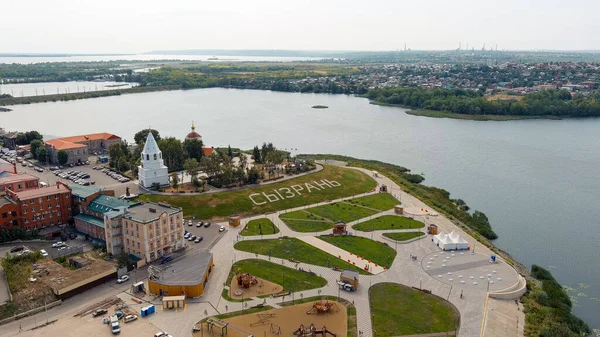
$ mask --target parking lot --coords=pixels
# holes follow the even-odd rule
[[[189,220],[186,219],[184,225],[185,230],[198,237],[200,236],[204,237],[202,241],[198,243],[192,241],[186,240],[188,246],[188,250],[207,250],[214,241],[220,238],[225,232],[219,232],[219,227],[224,223],[213,223],[208,227],[197,227],[197,223],[201,220],[193,220],[192,226],[187,225]]]
[[[66,167],[60,170],[62,172],[76,171],[83,174],[88,174],[90,178],[84,179],[90,182],[94,182],[93,186],[100,188],[104,188],[115,191],[115,196],[120,196],[125,194],[127,186],[130,190],[130,193],[139,194],[139,189],[138,185],[131,181],[124,183],[120,182],[104,173],[100,170],[93,170],[94,164],[80,166]],[[26,173],[40,178],[40,182],[43,182],[49,185],[55,185],[58,180],[69,185],[75,184],[75,182],[66,178],[62,178],[55,175],[53,171],[46,169],[42,172],[35,171],[36,166],[33,167],[25,166],[21,163],[17,163],[17,173]],[[7,163],[5,159],[0,159],[0,162]]]

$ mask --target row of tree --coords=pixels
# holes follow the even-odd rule
[[[369,91],[366,97],[379,103],[407,106],[414,108],[438,111],[445,111],[459,114],[478,115],[504,115],[527,116],[554,116],[579,117],[600,116],[600,105],[598,101],[600,97],[600,93],[594,93],[586,96],[579,94],[573,96],[567,90],[546,90],[526,95],[519,101],[488,100],[479,91],[456,89],[435,89],[431,90],[415,87],[399,87],[395,88],[377,88]]]

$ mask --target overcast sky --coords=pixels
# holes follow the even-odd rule
[[[325,0],[313,1],[291,0],[66,0],[0,0],[0,53],[20,52],[69,53],[130,53],[170,49],[287,49],[310,50],[390,50],[403,49],[405,41],[411,49],[456,49],[459,43],[480,49],[484,43],[489,47],[498,44],[499,49],[567,49],[571,50],[600,49],[600,0],[412,0]]]

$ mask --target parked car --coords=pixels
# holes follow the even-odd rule
[[[52,247],[55,248],[59,248],[63,246],[64,244],[65,246],[65,243],[61,241],[59,241],[57,242],[52,244]]]
[[[191,220],[188,221],[188,226],[193,226],[193,224]]]
[[[190,241],[194,241],[197,237],[194,235],[191,236],[187,239]]]
[[[198,222],[196,226],[197,227],[199,228],[203,226],[204,224],[204,222]]]
[[[41,253],[43,257],[47,257],[49,255],[46,250],[42,249],[41,248],[40,253]]]
[[[225,231],[225,227],[224,226],[220,226],[219,231],[220,232],[221,232]]]
[[[127,323],[137,320],[138,316],[136,315],[127,315],[126,317],[125,315],[124,322]]]
[[[95,310],[92,314],[93,317],[97,317],[105,314],[109,311],[106,309],[97,309],[99,310]]]
[[[129,276],[128,275],[125,275],[121,276],[121,277],[117,279],[117,283],[120,284],[128,281],[129,280]]]
[[[204,222],[204,227],[207,228],[212,224],[210,222],[206,222],[205,224]]]
[[[199,237],[197,237],[194,242],[196,243],[200,243],[203,239],[203,237],[201,236]]]

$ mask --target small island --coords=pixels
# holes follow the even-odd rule
[[[314,109],[325,109],[329,108],[328,106],[322,105],[315,105],[311,107]]]

